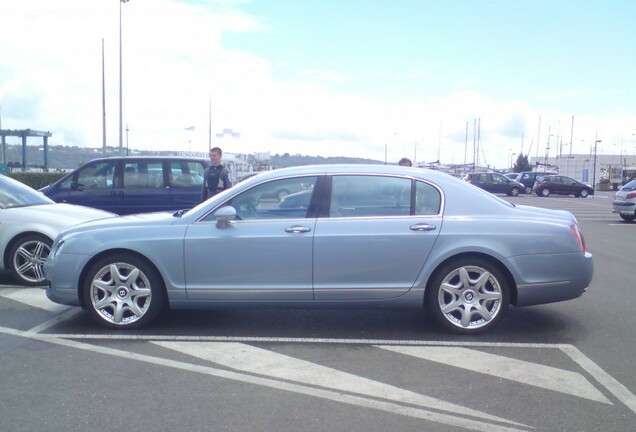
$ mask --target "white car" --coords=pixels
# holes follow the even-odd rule
[[[48,256],[53,240],[62,230],[86,221],[114,217],[113,213],[81,206],[66,204],[57,204],[49,198],[20,182],[0,174],[0,269],[10,270],[18,283],[29,286],[38,286],[45,285],[45,280],[43,272],[43,265]]]
[[[633,222],[636,216],[636,179],[633,179],[623,186],[615,195],[613,203],[613,212],[618,214],[624,220],[628,222]]]

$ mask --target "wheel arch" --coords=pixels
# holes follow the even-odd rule
[[[164,308],[168,306],[168,301],[166,285],[163,275],[152,261],[144,255],[136,251],[124,248],[116,248],[102,251],[94,256],[85,264],[80,273],[77,285],[79,300],[82,308],[86,308],[86,305],[83,290],[82,288],[87,277],[88,272],[97,261],[109,255],[121,253],[122,254],[127,254],[135,256],[137,258],[142,260],[155,271],[159,278],[161,283],[161,289],[163,292],[165,301]]]
[[[431,283],[436,277],[444,266],[453,261],[461,259],[477,258],[482,259],[495,266],[502,272],[510,289],[510,305],[517,305],[517,287],[513,276],[509,269],[497,258],[482,252],[464,252],[448,257],[438,264],[428,277],[425,285],[423,303],[424,308],[428,308],[428,294]]]

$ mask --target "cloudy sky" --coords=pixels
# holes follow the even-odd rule
[[[329,156],[356,156],[382,160],[394,162],[405,155],[420,162],[471,163],[477,134],[480,142],[479,163],[503,169],[517,153],[544,156],[549,143],[551,153],[588,153],[598,133],[599,153],[636,153],[636,2],[629,0],[463,0],[129,0],[0,0],[0,116],[2,129],[33,129],[52,132],[51,145],[102,147],[102,39],[104,46],[107,145],[119,146],[119,20],[121,7],[123,43],[123,129],[123,146],[140,149],[207,151],[211,118],[212,142],[228,152],[263,152]],[[240,137],[215,136],[226,128],[240,133]]]

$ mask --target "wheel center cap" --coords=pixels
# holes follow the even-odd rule
[[[128,295],[128,289],[125,287],[119,287],[117,290],[117,296],[121,299],[125,299]]]
[[[475,295],[473,291],[466,291],[463,295],[465,301],[471,303],[475,300]]]

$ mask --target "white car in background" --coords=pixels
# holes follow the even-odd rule
[[[30,286],[38,286],[45,285],[45,279],[43,273],[43,265],[49,254],[54,238],[64,229],[87,221],[114,217],[113,213],[81,206],[66,204],[58,204],[47,197],[22,183],[0,174],[0,269],[5,269],[10,271],[19,284]]]
[[[633,179],[625,184],[615,195],[613,203],[613,212],[618,214],[624,220],[628,222],[633,222],[636,217],[636,179]]]

